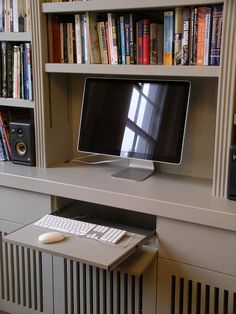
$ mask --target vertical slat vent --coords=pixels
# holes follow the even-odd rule
[[[208,285],[172,275],[170,281],[171,279],[171,291],[170,314],[210,314],[212,313],[217,314],[236,314],[236,292],[226,290],[213,286]]]
[[[142,299],[143,291],[142,287],[143,283],[142,276],[138,277],[126,274],[116,271],[108,271],[91,266],[65,259],[64,262],[65,296],[65,314],[137,314],[142,313]]]
[[[2,237],[5,233],[0,233],[0,299],[39,312],[43,312],[42,283],[42,258],[41,253],[35,250],[4,242],[2,242]]]

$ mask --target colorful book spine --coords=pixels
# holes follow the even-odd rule
[[[189,44],[190,26],[190,16],[191,16],[190,12],[190,8],[184,8],[183,11],[183,28],[182,47],[182,51],[181,64],[184,65],[188,65],[189,63]]]
[[[179,65],[181,64],[182,56],[182,43],[183,25],[183,9],[181,8],[176,8],[175,11],[175,20],[174,43],[174,63],[175,65]]]
[[[122,64],[122,59],[121,44],[121,35],[120,22],[118,17],[115,21],[116,22],[116,26],[117,40],[117,44],[118,60],[118,64]]]
[[[98,33],[97,26],[97,14],[94,12],[88,12],[86,13],[87,19],[87,39],[86,37],[89,53],[90,59],[90,63],[95,64],[97,64],[101,63],[101,59],[99,45]]]
[[[197,37],[197,65],[204,65],[204,59],[205,41],[206,22],[206,13],[208,8],[206,7],[199,7],[198,10],[198,15],[197,22],[198,26]]]
[[[141,18],[137,23],[137,64],[143,64],[143,21]]]
[[[133,13],[130,13],[129,16],[129,33],[130,31],[129,38],[130,54],[130,64],[135,64],[135,28],[134,17]]]
[[[124,17],[124,24],[125,40],[125,52],[126,60],[126,64],[130,64],[130,32],[129,28],[130,28],[129,20],[129,16],[127,13]]]
[[[0,133],[0,161],[6,161],[6,156],[4,150],[4,148],[1,135]]]
[[[164,65],[172,65],[173,63],[173,40],[174,30],[173,32],[174,24],[174,15],[173,11],[165,11],[164,14]]]
[[[32,66],[31,49],[31,45],[30,43],[26,43],[25,45],[26,53],[26,58],[27,76],[27,81],[28,91],[28,95],[27,99],[29,100],[33,100],[33,95],[32,78]]]
[[[143,19],[143,64],[150,64],[150,19]]]
[[[221,44],[222,31],[223,13],[223,5],[216,5],[212,6],[212,29],[210,43],[210,53],[209,64],[217,66],[220,65]]]
[[[124,16],[120,16],[119,20],[120,24],[120,34],[121,50],[121,62],[122,64],[126,64],[126,58],[125,41],[125,29],[124,20]]]
[[[0,111],[0,124],[2,128],[2,132],[4,137],[8,152],[10,158],[11,160],[11,149],[9,137],[7,130],[6,123],[5,113],[2,111]]]
[[[7,65],[7,54],[6,49],[7,51],[7,44],[6,42],[2,42],[1,44],[2,62],[2,70],[1,68],[2,76],[2,97],[7,97]]]
[[[10,159],[10,154],[9,154],[7,145],[6,140],[4,136],[3,128],[2,127],[1,122],[0,125],[0,135],[2,142],[3,149],[3,153],[6,158],[7,161],[11,160]]]

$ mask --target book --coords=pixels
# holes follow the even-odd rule
[[[1,134],[0,135],[0,161],[6,161],[7,160],[6,157],[5,153],[2,139]]]
[[[97,26],[98,34],[99,44],[101,60],[102,64],[108,64],[108,55],[107,42],[106,38],[105,23],[104,21],[99,21],[101,22],[97,22]]]
[[[25,43],[25,48],[26,60],[27,78],[26,82],[27,92],[27,98],[25,99],[32,100],[33,100],[33,94],[32,77],[32,63],[31,48],[31,44],[29,43]]]
[[[118,64],[118,48],[117,43],[116,28],[115,17],[113,13],[107,13],[108,30],[109,36],[108,44],[110,48],[111,62],[111,64]]]
[[[121,37],[120,22],[118,17],[115,21],[116,22],[116,26],[117,42],[117,46],[118,60],[118,64],[122,64],[122,59],[121,44]]]
[[[48,34],[50,34],[52,41],[50,41],[50,37],[48,37],[49,51],[49,57],[53,59],[51,60],[55,63],[61,63],[62,56],[61,55],[61,42],[60,23],[59,16],[57,15],[52,15],[48,20],[48,25],[49,29],[48,30]]]
[[[222,30],[223,14],[223,5],[216,5],[212,6],[212,30],[210,38],[210,43],[209,64],[212,65],[216,65],[214,66],[220,65],[221,45]]]
[[[181,64],[184,65],[188,65],[189,63],[189,44],[190,26],[190,18],[191,14],[190,12],[190,8],[184,8],[183,11],[183,26],[182,45],[182,49]]]
[[[192,7],[191,10],[190,28],[189,45],[189,64],[192,65],[196,65],[197,46],[197,16],[198,8],[196,7]]]
[[[158,24],[156,23],[151,23],[150,26],[150,64],[154,64],[153,65],[157,64],[158,59],[157,58],[157,52],[158,48],[157,43],[157,34]]]
[[[208,7],[206,13],[205,33],[204,53],[204,65],[208,65],[209,64],[210,46],[210,41],[211,23],[211,9],[212,8]]]
[[[80,14],[75,14],[74,19],[75,17],[75,39],[76,57],[76,62],[77,64],[81,64],[82,62],[82,40],[81,23]]]
[[[173,63],[173,38],[174,30],[173,32],[174,24],[174,15],[173,11],[165,11],[164,14],[164,55],[163,53],[164,61],[164,65],[172,65]]]
[[[5,160],[9,161],[10,159],[10,155],[8,149],[6,140],[4,136],[3,128],[1,122],[0,125],[0,136],[3,150],[2,148],[2,152],[6,159]]]
[[[10,160],[11,158],[11,153],[10,138],[9,121],[9,112],[6,110],[0,110],[0,123],[2,130],[3,137],[4,137],[8,152],[9,156]],[[4,146],[3,142],[2,140],[2,143]]]
[[[175,11],[175,21],[174,40],[174,63],[175,65],[179,65],[181,64],[182,56],[182,44],[183,26],[183,9],[181,8],[176,8]]]
[[[197,37],[197,65],[204,65],[204,60],[205,42],[206,24],[206,15],[208,8],[206,7],[199,7],[198,9],[197,26],[198,24]]]
[[[97,16],[95,12],[86,12],[86,16],[87,22],[86,24],[87,28],[87,39],[86,37],[89,53],[90,59],[90,63],[94,64],[101,63],[100,51],[99,46],[98,32],[97,27]]]
[[[143,62],[143,23],[142,19],[141,19],[136,22],[136,63],[138,64],[142,64]]]
[[[126,58],[125,41],[125,31],[124,20],[124,16],[120,16],[119,18],[120,28],[120,35],[121,51],[121,64],[126,64]]]
[[[81,20],[81,38],[82,56],[82,63],[85,64],[89,64],[90,62],[90,58],[88,46],[87,37],[88,37],[87,30],[88,30],[87,23],[87,15],[84,13],[83,12],[80,16]]]
[[[73,23],[69,22],[67,24],[66,22],[67,34],[67,47],[68,63],[72,64],[73,62],[74,64],[74,44],[73,46],[74,40],[73,27]]]
[[[4,1],[0,0],[0,32],[3,32],[4,30],[4,9],[3,2]]]
[[[143,64],[150,64],[150,19],[143,19]]]
[[[130,64],[135,64],[136,59],[135,52],[135,26],[134,17],[133,13],[129,13],[129,39],[130,55]]]
[[[2,78],[2,93],[1,91],[2,97],[7,97],[7,83],[8,85],[7,76],[7,43],[5,42],[1,42],[1,46],[2,66],[1,70]]]
[[[163,64],[163,60],[164,44],[164,24],[162,24],[158,23],[157,36],[158,55],[158,65],[162,65]]]
[[[125,42],[125,56],[126,64],[130,64],[130,25],[129,16],[130,15],[126,14],[124,16],[124,26]]]

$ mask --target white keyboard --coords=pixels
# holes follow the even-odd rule
[[[112,243],[114,244],[118,242],[126,233],[126,231],[119,229],[109,227],[95,224],[67,218],[51,215],[46,215],[32,225],[40,227],[61,232],[67,233],[72,235],[81,236],[101,241],[108,243]]]

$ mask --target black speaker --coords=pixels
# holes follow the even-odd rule
[[[230,149],[229,158],[228,178],[228,182],[227,195],[228,199],[235,200],[236,200],[236,145],[231,145]]]
[[[12,157],[12,162],[18,164],[26,165],[31,166],[35,166],[35,150],[34,129],[34,125],[33,121],[29,120],[23,120],[25,121],[20,121],[10,122],[11,134],[11,140],[10,138]]]

